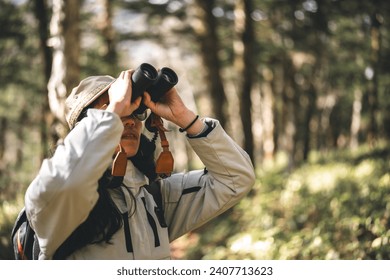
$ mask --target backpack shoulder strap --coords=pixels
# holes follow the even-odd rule
[[[153,182],[153,183],[149,185],[145,185],[144,187],[153,197],[156,203],[159,208],[163,209],[162,196],[160,186],[160,184],[156,182]]]
[[[27,221],[27,217],[26,212],[24,206],[23,208],[19,213],[15,221],[11,234],[11,238],[13,238],[18,230],[20,228],[23,223]]]
[[[144,188],[152,195],[155,202],[157,206],[155,208],[155,213],[159,221],[161,227],[167,227],[166,220],[165,222],[164,209],[162,195],[160,185],[158,182],[153,182],[153,183],[149,185],[145,185]]]

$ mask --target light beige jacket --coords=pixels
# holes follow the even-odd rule
[[[156,205],[154,199],[142,186],[147,183],[147,178],[129,162],[124,182],[128,189],[122,186],[123,192],[110,190],[111,197],[122,213],[134,206],[130,197],[129,190],[136,198],[136,212],[128,220],[130,229],[133,252],[126,252],[125,232],[122,228],[114,234],[111,244],[96,244],[88,245],[72,254],[68,259],[170,259],[169,243],[184,234],[200,226],[235,205],[253,186],[255,178],[253,167],[248,155],[228,136],[216,120],[211,120],[215,128],[205,137],[187,139],[194,150],[207,168],[207,172],[200,170],[176,174],[160,181],[166,223],[169,227],[161,227],[154,210]],[[88,113],[88,117],[83,119],[66,137],[63,145],[59,146],[52,158],[44,160],[37,176],[28,188],[25,197],[26,212],[37,235],[41,249],[39,259],[51,259],[56,250],[67,238],[88,216],[98,199],[98,180],[111,163],[113,153],[120,140],[123,128],[120,118],[114,113],[91,109]],[[152,227],[148,216],[153,218],[157,229]]]

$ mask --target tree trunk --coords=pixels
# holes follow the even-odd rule
[[[0,162],[1,162],[3,158],[5,153],[6,141],[6,136],[8,125],[8,121],[7,117],[2,117],[4,116],[0,117]],[[2,167],[1,165],[0,168]]]
[[[77,0],[67,0],[64,7],[65,9],[65,16],[63,24],[64,38],[64,48],[66,67],[65,84],[68,94],[72,88],[78,85],[80,78],[80,66],[79,61],[81,45],[80,42],[80,32],[79,25],[80,17],[81,1]]]
[[[52,8],[53,12],[50,27],[51,38],[50,39],[50,45],[53,49],[53,61],[50,78],[48,84],[48,91],[49,103],[52,114],[56,117],[57,123],[52,133],[58,140],[64,138],[67,132],[67,126],[64,118],[65,112],[65,101],[68,93],[72,88],[78,84],[80,71],[79,66],[80,43],[79,18],[80,2],[76,0],[63,1],[61,0],[54,0]]]
[[[221,76],[221,71],[220,60],[218,56],[219,48],[217,34],[216,32],[217,26],[215,18],[212,13],[212,9],[214,8],[215,0],[195,0],[196,4],[195,11],[198,18],[197,24],[193,24],[193,28],[200,45],[202,59],[205,67],[205,73],[206,83],[210,91],[213,110],[215,116],[220,122],[222,126],[225,126],[227,119],[225,109],[227,109],[227,100]]]
[[[285,151],[288,155],[288,169],[290,170],[294,168],[295,164],[295,157],[294,159],[295,151],[295,136],[297,128],[296,126],[297,124],[294,102],[296,91],[294,87],[295,84],[294,77],[296,73],[292,63],[288,55],[283,62],[284,64],[284,87],[282,91],[282,97],[283,103],[281,112],[282,114],[281,127],[282,133],[279,134],[280,136],[279,142],[280,150]]]
[[[115,31],[112,24],[112,1],[108,0],[101,0],[103,8],[103,12],[100,18],[99,23],[99,27],[105,43],[105,49],[104,58],[109,68],[109,72],[113,73],[117,71],[117,55],[116,48]]]
[[[354,92],[354,99],[352,107],[352,114],[350,130],[350,142],[349,144],[351,149],[354,150],[358,148],[359,142],[359,133],[361,121],[362,98],[362,93],[360,89],[361,88],[356,88]]]
[[[17,125],[16,130],[17,141],[16,154],[16,163],[15,165],[17,169],[21,169],[23,162],[23,146],[25,142],[25,138],[24,129],[26,126],[21,124],[24,124],[25,124],[28,118],[28,113],[26,107],[27,106],[23,106],[19,116],[18,123],[22,125]]]
[[[303,132],[303,160],[306,161],[308,160],[310,151],[311,144],[310,123],[315,114],[317,95],[315,85],[311,84],[308,91],[306,92],[307,98],[307,107],[304,118],[303,123],[304,128],[302,132]]]
[[[262,84],[261,91],[262,95],[261,102],[262,119],[263,127],[263,142],[262,148],[265,162],[266,161],[272,162],[274,158],[275,145],[274,136],[274,130],[275,126],[274,117],[275,100],[273,95],[274,93],[272,90],[271,81],[267,80]]]
[[[240,103],[240,114],[244,135],[244,148],[254,163],[254,145],[252,127],[252,108],[251,95],[253,84],[253,78],[255,70],[254,63],[254,53],[253,51],[255,42],[254,33],[253,22],[250,15],[253,9],[253,5],[252,0],[240,0],[236,2],[235,13],[235,29],[238,39],[234,42],[235,60],[235,67],[238,73],[238,95]],[[267,131],[272,129],[268,127]],[[271,130],[271,135],[273,134]]]
[[[390,103],[387,99],[387,103],[383,108],[383,125],[384,135],[385,139],[390,140]],[[390,96],[390,88],[388,87],[387,87],[384,93],[385,96]]]
[[[45,85],[49,82],[51,69],[52,65],[52,54],[51,50],[47,44],[48,38],[49,38],[48,29],[49,24],[47,12],[47,8],[45,0],[34,0],[34,10],[35,16],[38,22],[38,28],[40,44],[40,49],[42,53],[44,68]],[[41,158],[42,160],[48,156],[49,146],[49,142],[54,145],[54,139],[49,139],[48,128],[52,126],[52,118],[50,118],[50,109],[48,99],[48,91],[46,86],[42,93],[43,93],[41,112],[40,130],[41,146]]]
[[[378,101],[378,85],[380,68],[379,61],[379,56],[381,45],[380,27],[381,23],[378,18],[378,14],[376,13],[370,17],[372,22],[370,31],[371,49],[371,54],[370,63],[374,74],[369,84],[368,93],[369,120],[368,133],[368,141],[370,144],[374,144],[378,138],[378,131],[379,133],[377,118],[379,108]]]

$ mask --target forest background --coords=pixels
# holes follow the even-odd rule
[[[201,115],[217,118],[233,138],[248,152],[255,166],[257,181],[250,194],[228,213],[199,229],[184,236],[172,244],[173,259],[390,259],[390,150],[389,146],[390,130],[390,1],[322,0],[151,0],[147,1],[71,0],[0,0],[0,259],[12,259],[10,232],[16,216],[23,205],[23,196],[27,186],[36,175],[42,160],[50,155],[56,145],[68,132],[63,120],[64,100],[74,86],[85,76],[106,74],[116,77],[122,69],[136,68],[145,61],[159,68],[167,66],[175,70],[179,77],[178,90],[187,104]],[[167,133],[175,159],[175,168],[177,172],[203,166],[174,127],[167,123],[172,132]]]

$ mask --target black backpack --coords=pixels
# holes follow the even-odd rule
[[[14,256],[16,260],[37,260],[39,255],[40,249],[37,238],[34,231],[31,227],[26,214],[25,207],[20,212],[16,219],[11,235],[11,241],[13,246]]]
[[[15,260],[38,260],[39,255],[40,251],[39,243],[34,231],[31,227],[26,214],[25,207],[20,212],[16,219],[11,235],[11,241],[13,249]],[[160,188],[156,186],[150,185],[144,186],[147,191],[152,195],[158,207],[155,210],[158,218],[161,225],[166,227],[162,203],[162,198]]]

